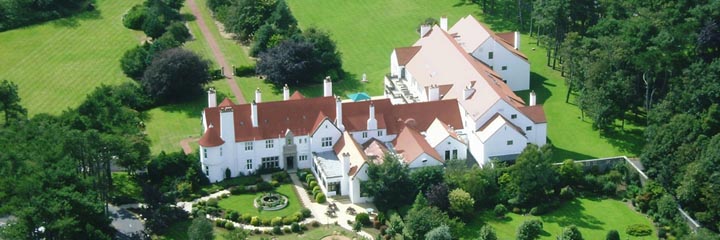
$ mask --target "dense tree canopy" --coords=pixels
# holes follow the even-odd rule
[[[48,0],[38,1],[16,0],[5,0],[0,2],[0,32],[31,24],[63,17],[85,10],[93,10],[89,5],[94,1],[88,0]]]
[[[182,100],[190,99],[203,93],[203,85],[209,82],[208,62],[202,59],[194,53],[187,50],[177,48],[168,50],[159,54],[152,62],[144,74],[142,81],[142,85],[151,98],[155,99],[160,102],[174,102]]]
[[[503,176],[503,183],[502,181],[503,191],[508,191],[510,198],[509,202],[514,205],[527,206],[532,206],[545,201],[551,196],[556,187],[558,179],[557,175],[550,161],[550,145],[546,145],[541,148],[531,144],[524,149],[518,157],[515,164],[510,167],[507,175]]]
[[[9,125],[12,121],[17,120],[21,120],[27,115],[27,111],[20,103],[20,98],[17,84],[14,83],[7,80],[3,80],[0,84],[0,109],[4,114],[4,124],[5,126]]]
[[[386,154],[381,164],[371,163],[368,168],[368,181],[366,185],[369,193],[373,196],[373,200],[375,204],[380,210],[395,209],[408,204],[412,202],[414,198],[416,189],[412,187],[412,182],[409,176],[409,172],[408,167],[400,162],[397,155],[391,154]]]

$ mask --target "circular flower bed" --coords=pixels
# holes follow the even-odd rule
[[[288,204],[288,198],[282,194],[274,193],[265,193],[254,199],[254,207],[266,211],[272,211],[279,210],[285,208]]]

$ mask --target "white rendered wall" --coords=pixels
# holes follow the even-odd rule
[[[484,147],[486,158],[484,161],[487,161],[489,157],[493,156],[513,154],[519,154],[527,145],[527,139],[510,126],[504,125],[494,134],[485,141]],[[513,141],[513,145],[507,145],[507,141]]]
[[[360,181],[368,181],[367,170],[367,164],[363,164],[361,168],[360,168],[355,176],[350,179],[352,179],[349,185],[350,191],[349,197],[352,203],[363,203],[367,202],[372,201],[372,197],[361,197],[360,190]]]
[[[451,157],[452,159],[452,150],[457,150],[457,159],[467,159],[467,146],[461,142],[456,139],[449,136],[444,140],[442,141],[436,146],[434,148],[440,155],[443,159],[444,161],[445,155],[445,151],[450,151]]]
[[[400,66],[398,66],[398,64],[397,55],[395,50],[393,50],[390,56],[390,68],[391,72],[390,72],[392,76],[396,76],[400,77]]]
[[[498,73],[503,79],[507,81],[507,85],[514,91],[529,90],[530,72],[529,62],[504,47],[493,39],[490,38],[479,46],[476,50],[472,52],[472,55],[484,62],[488,65],[492,66],[494,71]],[[488,52],[493,52],[493,59],[489,59]],[[502,66],[506,66],[507,70],[502,70]]]
[[[476,130],[485,123],[497,113],[499,113],[505,118],[520,128],[526,135],[527,140],[540,146],[545,145],[546,127],[537,126],[532,120],[515,108],[504,101],[501,100],[496,102],[493,106],[476,120],[475,125],[473,129]],[[512,114],[516,114],[516,118],[512,119]],[[531,130],[527,131],[527,127],[531,127]]]
[[[441,166],[443,163],[439,160],[431,156],[426,153],[423,153],[420,155],[411,162],[408,166],[409,169],[420,168],[418,167],[437,166]],[[428,160],[424,163],[423,160]]]
[[[317,130],[312,136],[310,142],[310,147],[313,152],[319,152],[332,151],[334,146],[337,142],[341,136],[341,132],[329,121],[327,119],[322,122],[320,126]],[[325,147],[322,146],[322,137],[332,137],[332,145]]]

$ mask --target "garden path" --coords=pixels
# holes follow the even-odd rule
[[[217,42],[211,33],[201,14],[201,12],[195,1],[196,0],[188,0],[187,5],[190,10],[195,17],[201,32],[203,36],[206,40],[218,64],[224,69],[223,73],[235,97],[237,104],[241,104],[245,103],[245,99],[233,76],[232,77],[233,68],[229,65],[221,51]]]

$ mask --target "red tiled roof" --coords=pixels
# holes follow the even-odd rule
[[[296,90],[290,97],[289,100],[296,100],[303,99],[306,97],[300,93],[300,92]]]
[[[399,154],[401,154],[405,163],[410,163],[423,153],[425,153],[438,160],[443,162],[443,160],[435,149],[433,149],[421,134],[416,130],[411,127],[405,127],[400,133],[394,141],[395,148]]]
[[[528,117],[535,123],[547,123],[546,116],[542,105],[537,105],[533,106],[528,106],[520,108],[519,109],[522,113]]]
[[[403,66],[407,64],[417,53],[421,48],[420,46],[414,46],[410,47],[395,48],[397,58],[398,60],[398,65]]]
[[[376,138],[372,138],[372,139],[363,144],[362,146],[365,153],[373,162],[377,163],[381,163],[383,159],[385,154],[389,151],[385,145],[377,139]]]
[[[501,39],[507,43],[514,48],[515,46],[514,47],[515,37],[515,33],[513,32],[506,32],[504,33],[497,33],[496,35]]]
[[[234,104],[231,99],[227,98],[226,98],[217,106],[220,107],[224,107],[233,106]]]
[[[336,102],[334,97],[319,97],[317,98],[308,98],[291,101],[282,101],[257,103],[258,117],[258,127],[253,127],[251,119],[251,104],[232,105],[235,130],[235,141],[240,142],[244,141],[277,138],[284,135],[287,130],[292,131],[296,136],[311,134],[325,117],[334,123],[335,117],[335,106]],[[389,99],[372,100],[375,110],[375,115],[378,129],[386,129],[388,134],[399,134],[404,121],[411,118],[415,120],[418,129],[423,130],[427,129],[436,117],[455,128],[463,127],[457,100],[454,99],[398,105],[392,105]],[[350,132],[367,130],[367,120],[369,116],[369,105],[371,101],[343,103],[343,126]],[[218,132],[220,128],[220,107],[205,108],[206,124],[215,126]]]
[[[345,142],[344,137],[340,137],[340,138],[333,147],[333,150],[335,154],[340,156],[341,153],[340,152],[345,145]]]
[[[204,135],[200,138],[198,142],[200,146],[207,147],[214,147],[219,146],[225,143],[225,142],[220,136],[218,128],[212,127],[212,126],[208,128],[207,129]]]
[[[348,173],[349,176],[354,176],[357,172],[357,170],[362,166],[351,166]]]

